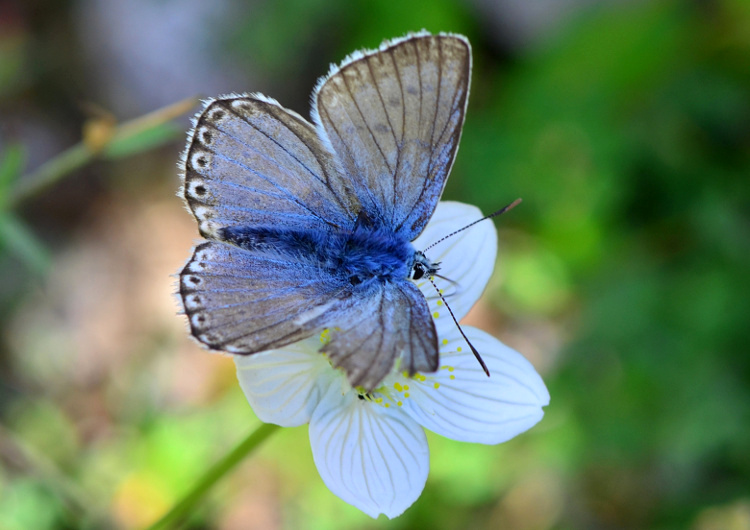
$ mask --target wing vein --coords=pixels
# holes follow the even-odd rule
[[[389,170],[391,170],[388,160],[373,131],[360,107],[359,103],[355,97],[348,82],[346,75],[342,75],[343,82],[357,111],[362,119],[372,140],[379,152]],[[347,116],[348,114],[348,108],[347,110]],[[351,123],[354,123],[353,119]]]
[[[432,122],[431,141],[430,160],[434,159],[433,157],[436,144],[435,139],[435,133],[438,116],[438,111],[440,106],[440,102],[442,79],[442,66],[443,68],[442,59],[442,45],[440,39],[437,42],[438,53],[439,59],[437,63],[438,73],[437,77],[436,98],[436,103]]]
[[[214,155],[236,165],[241,168],[254,174],[270,184],[281,192],[288,198],[289,202],[296,204],[306,210],[314,217],[322,222],[333,226],[337,226],[335,223],[323,218],[318,214],[312,210],[306,205],[295,197],[291,191],[273,182],[273,180],[252,168],[236,160],[219,153],[216,151]]]
[[[229,105],[223,105],[223,107],[273,143],[299,164],[303,168],[315,179],[330,190],[326,181],[322,178],[275,138],[258,127],[248,119],[239,113]],[[319,158],[312,152],[305,142],[300,138],[298,134],[283,121],[279,119],[277,115],[273,113],[273,116],[279,124],[283,125],[286,129],[297,137],[302,145],[312,154],[316,161],[320,162]],[[221,132],[231,137],[243,145],[260,153],[259,151],[223,130]],[[274,162],[270,157],[266,157],[270,161]]]
[[[380,210],[378,202],[369,188],[368,186],[359,186],[357,181],[354,180],[358,194],[364,191],[369,199],[372,207],[376,212],[381,221],[383,220],[382,212]],[[322,122],[323,114],[325,114],[328,122],[339,138],[344,138],[335,123],[332,119],[327,109],[324,107],[319,107],[319,114]],[[350,157],[353,161],[357,159],[352,152],[351,147],[347,144],[343,144]],[[359,196],[360,203],[364,197]]]
[[[392,196],[396,198],[397,183],[399,163],[400,158],[399,156],[400,152],[399,143],[384,100],[378,83],[372,68],[371,60],[367,60],[366,64],[374,87],[377,93],[384,114],[387,121],[389,130],[393,138],[396,149],[396,159],[393,168],[389,166],[388,168],[391,172]],[[394,208],[391,214],[391,227],[395,222],[395,218],[396,212]]]

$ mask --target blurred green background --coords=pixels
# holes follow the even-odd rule
[[[521,196],[523,205],[497,220],[501,248],[496,277],[469,319],[528,356],[547,382],[552,397],[544,420],[531,431],[499,447],[461,444],[430,435],[431,473],[423,496],[401,518],[372,520],[336,498],[323,485],[312,463],[306,427],[282,430],[216,488],[189,521],[188,528],[439,528],[570,529],[690,528],[698,530],[750,529],[750,1],[601,1],[443,0],[415,3],[380,0],[183,1],[165,0],[29,0],[0,6],[0,529],[139,528],[159,518],[205,469],[259,425],[236,384],[232,361],[206,352],[190,341],[174,295],[174,274],[188,257],[198,230],[177,197],[177,162],[193,103],[119,126],[184,98],[260,90],[306,116],[315,79],[350,52],[417,29],[465,33],[472,42],[474,60],[472,91],[461,148],[445,195],[491,211]]]

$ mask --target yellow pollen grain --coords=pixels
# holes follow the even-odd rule
[[[433,317],[437,319],[438,317],[439,319],[439,312],[434,312],[433,315]]]
[[[397,406],[401,407],[403,404],[401,401],[398,401],[397,404]]]
[[[453,372],[454,371],[454,367],[451,366],[447,367],[447,368],[449,372]]]
[[[440,383],[436,382],[435,382],[433,386],[434,386],[435,389],[438,389],[440,387]]]
[[[462,350],[461,346],[460,348],[459,346],[457,349],[457,352],[461,352]]]
[[[386,408],[390,408],[390,404],[389,403],[385,403],[384,406]]]
[[[382,397],[380,398],[376,398],[375,402],[377,403],[381,403],[383,402],[383,398]]]
[[[443,304],[442,300],[438,300],[437,303],[438,306],[442,306]]]
[[[409,386],[410,385],[406,384],[404,385],[403,386],[404,390],[408,391],[409,390]]]
[[[454,380],[455,379],[455,375],[450,375],[450,377],[449,375],[450,379]]]
[[[397,383],[394,383],[394,388],[398,391],[402,391],[403,387],[402,386],[399,382],[395,382]]]
[[[409,377],[408,372],[404,371],[402,374],[404,378]]]
[[[447,340],[449,339],[443,339],[442,342],[443,345],[447,345],[449,341]]]
[[[410,397],[410,393],[406,392],[405,394],[404,392],[404,398],[408,398]]]

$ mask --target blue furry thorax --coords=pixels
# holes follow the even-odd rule
[[[224,240],[247,250],[283,259],[289,259],[317,267],[354,285],[366,285],[376,281],[384,282],[408,279],[415,260],[415,249],[408,240],[395,234],[392,230],[356,224],[352,230],[293,230],[270,227],[225,227],[221,234]]]

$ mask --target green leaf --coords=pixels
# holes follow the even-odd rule
[[[15,182],[19,177],[26,163],[26,149],[24,145],[20,143],[12,143],[7,147],[0,160],[0,205],[4,205],[11,184]]]
[[[50,266],[51,259],[48,251],[43,244],[24,223],[15,216],[9,213],[0,214],[0,244],[18,257],[28,265],[31,270],[40,275],[45,275]]]
[[[156,125],[149,129],[145,129],[135,134],[127,134],[116,135],[104,151],[104,156],[110,159],[114,159],[128,156],[139,152],[158,147],[166,143],[182,137],[185,133],[182,129],[171,123],[161,123]]]

